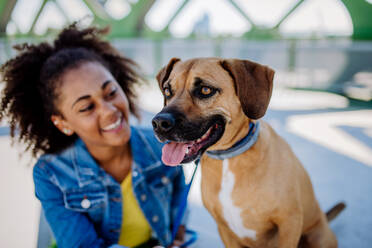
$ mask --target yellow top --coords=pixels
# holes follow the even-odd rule
[[[122,195],[123,199],[123,210],[121,231],[119,239],[119,245],[130,247],[134,247],[139,245],[147,241],[151,238],[151,228],[144,215],[134,195],[132,188],[132,177],[130,172],[126,177],[121,184]]]

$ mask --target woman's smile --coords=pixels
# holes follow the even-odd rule
[[[118,117],[116,121],[102,128],[102,131],[105,132],[120,132],[118,131],[122,130],[124,122],[123,114],[120,112]]]

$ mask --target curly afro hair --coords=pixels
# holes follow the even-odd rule
[[[71,145],[76,140],[77,135],[67,136],[61,133],[51,122],[51,115],[59,113],[55,103],[58,96],[59,78],[69,69],[75,68],[83,62],[99,62],[108,69],[120,85],[127,96],[131,113],[138,117],[138,111],[134,102],[136,98],[133,87],[141,78],[137,72],[138,66],[131,60],[122,55],[108,42],[101,39],[102,36],[108,33],[108,28],[102,29],[91,27],[83,29],[78,27],[77,22],[62,30],[52,44],[45,42],[35,45],[24,44],[13,47],[20,52],[16,57],[11,59],[1,66],[0,71],[2,78],[6,85],[2,93],[0,107],[0,121],[6,117],[9,121],[12,138],[18,137],[18,141],[26,143],[26,151],[31,149],[33,157],[45,153],[56,153]]]

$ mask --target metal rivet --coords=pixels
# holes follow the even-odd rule
[[[152,221],[155,223],[158,222],[159,218],[157,215],[155,215],[152,217]]]
[[[161,180],[163,184],[167,184],[169,181],[169,179],[165,176],[164,175],[161,179]]]
[[[146,201],[147,197],[145,194],[142,194],[140,198],[141,198],[141,201]]]
[[[89,201],[86,197],[85,199],[82,200],[81,203],[82,208],[86,209],[90,207],[91,205],[90,199]]]

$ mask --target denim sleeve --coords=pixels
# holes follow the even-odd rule
[[[77,247],[85,247],[94,248],[107,247],[107,246],[102,238],[98,237],[93,225],[83,213],[75,212],[64,207],[63,195],[60,189],[55,184],[51,182],[50,177],[45,169],[40,166],[35,166],[33,172],[35,188],[35,195],[40,201],[47,220],[54,234],[58,248]],[[117,245],[113,245],[109,247],[115,248],[124,247]]]

